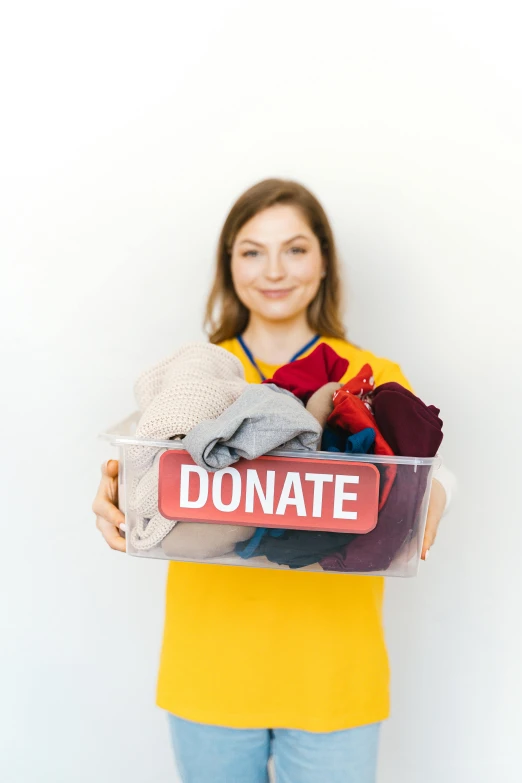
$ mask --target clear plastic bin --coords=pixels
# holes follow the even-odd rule
[[[384,457],[323,452],[296,452],[276,451],[255,460],[241,460],[227,468],[213,473],[196,466],[179,441],[146,441],[133,437],[137,413],[103,436],[119,449],[119,504],[126,517],[126,551],[133,556],[260,568],[293,569],[319,572],[411,577],[417,574],[422,545],[433,471],[441,461],[437,458]],[[162,541],[151,546],[147,539],[148,519],[157,507],[159,514],[154,516],[155,530],[169,531]],[[143,504],[143,465],[149,465],[146,492],[154,507],[144,515]],[[141,530],[145,534],[143,539],[136,538]]]

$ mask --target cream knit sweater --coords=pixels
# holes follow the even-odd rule
[[[138,378],[134,390],[141,416],[136,431],[136,438],[146,440],[167,440],[186,435],[193,427],[205,420],[216,418],[234,402],[247,386],[242,365],[238,358],[225,350],[209,343],[189,343],[172,355],[145,372]],[[138,550],[148,550],[158,545],[172,529],[177,522],[161,516],[158,511],[158,481],[159,461],[164,449],[149,445],[128,446],[126,468],[130,491],[130,510],[135,512],[136,523],[131,532],[131,545]]]

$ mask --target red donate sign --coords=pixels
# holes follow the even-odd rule
[[[367,533],[377,524],[379,488],[379,472],[374,464],[327,459],[266,456],[251,461],[241,460],[232,466],[211,474],[194,463],[186,451],[170,450],[161,455],[159,467],[158,508],[163,517],[180,521],[239,524],[251,526],[338,532]]]

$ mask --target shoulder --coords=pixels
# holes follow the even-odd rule
[[[241,363],[245,369],[248,363],[248,361],[241,346],[236,338],[232,338],[223,341],[216,344],[216,346],[227,351],[229,353],[236,357]]]
[[[237,355],[239,346],[236,338],[230,338],[232,339],[225,340],[217,344],[217,346],[226,350],[233,354]]]
[[[345,340],[334,338],[323,338],[323,342],[329,345],[336,353],[349,361],[349,366],[347,371],[341,382],[345,383],[350,379],[357,375],[364,365],[369,364],[372,369],[375,380],[375,385],[378,386],[384,383],[393,382],[399,383],[407,389],[412,390],[411,386],[404,374],[399,364],[385,357],[380,357],[369,351],[358,347]]]

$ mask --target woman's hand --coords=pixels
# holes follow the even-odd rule
[[[110,460],[102,466],[102,477],[92,508],[96,516],[96,526],[103,536],[108,545],[115,550],[124,552],[126,549],[125,540],[119,533],[120,525],[124,524],[125,520],[124,514],[117,508],[118,496],[118,472],[119,466],[117,460]]]
[[[435,541],[440,520],[444,511],[446,503],[446,493],[444,488],[438,480],[433,478],[426,525],[422,550],[421,559],[426,560],[430,548]]]

